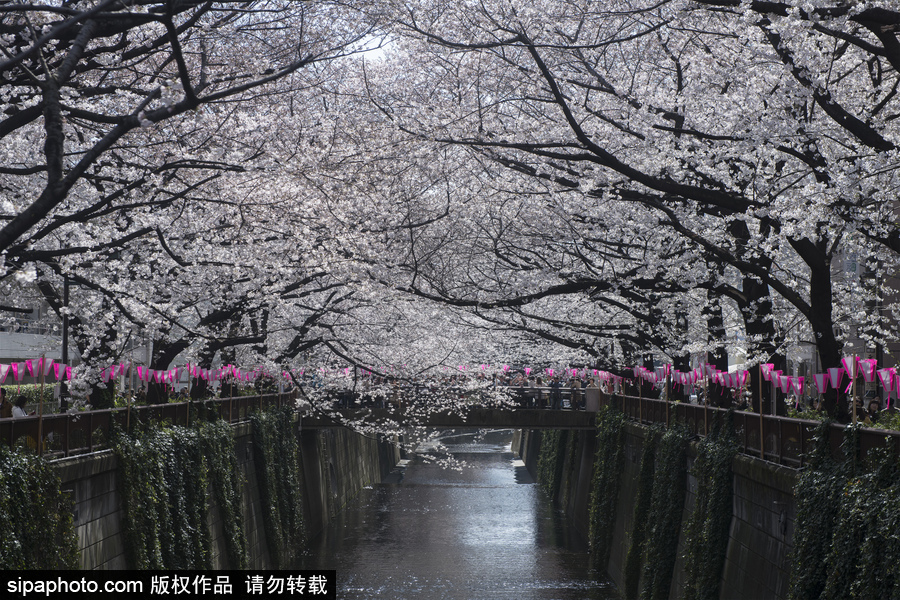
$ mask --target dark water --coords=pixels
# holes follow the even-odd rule
[[[413,457],[392,483],[384,483],[363,491],[319,538],[313,541],[304,568],[336,569],[338,579],[338,599],[439,599],[443,600],[532,599],[609,599],[618,597],[610,584],[590,567],[586,544],[549,500],[510,450],[511,432],[493,432],[483,439],[471,434],[443,439],[450,453],[468,465],[461,473]]]

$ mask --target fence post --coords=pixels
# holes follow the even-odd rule
[[[763,390],[763,382],[764,380],[762,366],[760,363],[759,368],[759,407],[760,429],[760,458],[764,460],[765,459],[764,440],[764,429],[763,406],[763,400],[762,396]]]
[[[669,398],[670,394],[669,379],[668,372],[666,375],[664,387],[665,404],[666,412],[666,428],[669,428],[670,424],[670,411]]]
[[[800,453],[799,460],[801,469],[804,465],[804,459],[806,450],[805,445],[805,434],[804,436],[805,428],[801,422],[798,426],[799,430],[799,439]]]
[[[784,440],[783,425],[783,420],[778,418],[778,434],[776,440],[778,446],[779,464],[783,464],[783,449],[784,445],[783,440]]]
[[[760,414],[760,458],[765,461],[765,450],[764,446],[765,442],[764,429],[765,420],[762,414]]]
[[[639,419],[639,423],[643,424],[642,411],[642,383],[640,378],[638,378],[637,383],[639,394],[638,398],[639,400],[639,409],[638,413]]]
[[[708,379],[704,377],[704,437],[709,436],[708,419],[709,400],[708,391]]]
[[[69,445],[70,437],[70,422],[71,416],[67,411],[65,414],[65,429],[64,454],[67,458],[70,454],[70,443]]]

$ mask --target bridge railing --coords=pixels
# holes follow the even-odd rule
[[[803,467],[814,448],[815,433],[820,421],[766,415],[745,411],[736,410],[733,414],[733,426],[743,453],[776,463],[796,468]],[[615,406],[631,419],[644,424],[660,423],[665,424],[682,423],[699,436],[707,436],[716,417],[721,417],[728,410],[709,406],[617,395],[609,396],[601,395],[601,404]],[[862,427],[859,431],[860,455],[864,457],[871,450],[884,447],[891,439],[894,443],[895,452],[900,451],[900,432]],[[828,444],[835,459],[839,460],[843,458],[841,447],[845,434],[846,426],[835,423],[828,428]]]
[[[150,405],[144,405],[121,408],[14,418],[0,419],[0,444],[13,448],[25,448],[53,458],[88,453],[108,447],[113,427],[127,428],[132,420],[164,422],[174,425],[188,425],[202,406],[205,411],[212,411],[225,421],[232,423],[246,421],[254,410],[293,404],[296,396],[292,393],[285,393]]]
[[[0,419],[0,443],[12,447],[24,447],[52,457],[68,456],[90,452],[108,447],[113,424],[126,429],[131,419],[165,422],[177,425],[188,425],[201,404],[206,411],[213,411],[228,423],[246,421],[254,410],[293,403],[297,395],[291,393],[240,397],[101,410],[8,419]],[[743,453],[790,467],[802,467],[813,450],[814,433],[820,421],[778,417],[743,411],[733,411],[733,425]],[[707,435],[716,417],[727,411],[720,408],[628,396],[599,394],[601,404],[616,406],[631,419],[644,424],[681,422],[699,436]],[[895,449],[900,448],[900,432],[861,427],[859,434],[861,456],[875,448],[884,447],[886,440],[893,438]],[[840,459],[845,426],[833,423],[828,432],[828,443],[835,458]],[[513,388],[509,391],[523,393],[523,398],[534,393],[535,388]],[[565,401],[572,397],[572,389],[562,388],[557,391]],[[587,394],[596,391],[583,389],[574,394],[582,403]],[[545,398],[552,392],[548,387],[539,391]]]

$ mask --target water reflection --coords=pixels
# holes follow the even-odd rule
[[[618,597],[608,583],[597,582],[598,574],[590,569],[586,544],[552,506],[510,449],[511,432],[493,432],[484,438],[471,434],[443,438],[449,452],[469,465],[460,473],[413,457],[393,481],[363,491],[313,544],[302,567],[337,570],[339,599],[406,599],[419,598],[462,599],[606,599]]]

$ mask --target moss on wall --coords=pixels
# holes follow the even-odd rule
[[[541,442],[538,461],[538,482],[544,489],[551,499],[556,499],[559,492],[561,483],[563,478],[564,462],[569,435],[569,431],[554,429],[541,432]]]
[[[634,508],[632,521],[633,527],[630,543],[626,558],[624,570],[625,579],[624,594],[627,599],[632,600],[638,597],[641,572],[642,568],[648,530],[648,520],[651,504],[653,488],[656,449],[663,432],[662,426],[654,426],[648,430],[641,457],[637,494],[634,503]]]
[[[258,487],[263,505],[263,519],[271,557],[276,569],[288,568],[295,564],[303,548],[304,536],[302,513],[300,457],[293,414],[289,409],[255,413],[252,417],[254,456]]]

